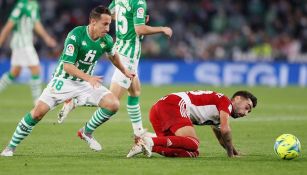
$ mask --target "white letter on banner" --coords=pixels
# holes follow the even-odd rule
[[[279,83],[281,87],[284,87],[288,85],[289,69],[287,65],[282,65],[280,66],[279,77]]]
[[[258,84],[262,85],[277,86],[278,82],[277,81],[277,74],[275,73],[275,69],[273,66],[265,64],[256,64],[256,65],[252,67],[248,73],[247,78],[247,84],[251,86],[257,85]],[[257,79],[258,75],[260,77],[259,79],[259,83],[257,83]]]
[[[221,76],[219,75],[220,71],[220,67],[218,64],[210,63],[203,63],[196,67],[195,72],[194,72],[196,80],[201,83],[212,85],[220,85],[221,83]]]
[[[307,67],[305,66],[300,66],[299,71],[298,82],[299,86],[304,87],[307,85]]]
[[[163,63],[165,64],[154,64],[152,67],[152,76],[151,74],[152,84],[154,85],[171,84],[173,81],[173,73],[174,75],[177,71],[178,73],[178,66],[175,64],[169,64]]]
[[[248,69],[247,64],[226,64],[223,71],[224,82],[223,82],[225,86],[227,86],[237,84],[244,84],[244,77],[243,75],[247,73]]]

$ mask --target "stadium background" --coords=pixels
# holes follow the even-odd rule
[[[307,6],[304,1],[294,0],[289,1],[281,0],[270,1],[266,0],[237,1],[231,0],[193,0],[189,1],[179,0],[170,0],[166,2],[160,1],[148,0],[148,6],[150,18],[149,25],[163,25],[172,27],[174,31],[171,41],[161,35],[147,36],[143,42],[140,72],[142,82],[156,85],[180,83],[198,83],[212,85],[258,85],[279,86],[296,85],[307,86]],[[57,60],[63,48],[63,43],[67,33],[77,25],[86,25],[88,21],[88,13],[91,8],[99,4],[108,5],[111,0],[97,1],[71,0],[39,1],[41,8],[41,18],[47,29],[58,40],[58,46],[54,49],[47,48],[42,40],[35,38],[35,45],[42,61],[43,71],[43,78],[45,82],[49,80]],[[8,39],[5,46],[1,48],[0,57],[1,74],[9,69],[9,62],[10,52]],[[1,17],[0,26],[3,26],[14,4],[14,0],[1,1]],[[108,75],[111,75],[113,69],[108,62],[100,63],[95,73],[106,76],[105,83],[109,82]],[[18,82],[25,82],[30,74],[25,70]],[[114,36],[114,25],[110,33]]]
[[[0,175],[5,174],[130,174],[138,175],[149,174],[194,174],[257,175],[261,174],[280,175],[306,174],[307,135],[306,131],[307,121],[307,94],[305,89],[307,80],[307,47],[307,6],[304,0],[248,0],[147,0],[149,5],[150,25],[168,25],[174,29],[174,35],[170,41],[158,35],[145,37],[140,68],[141,79],[143,83],[141,101],[144,126],[152,131],[147,115],[151,105],[162,96],[168,93],[198,89],[207,89],[221,92],[229,96],[235,91],[242,89],[250,90],[259,98],[259,104],[248,117],[238,120],[231,120],[231,124],[234,143],[243,155],[236,159],[227,159],[225,152],[218,143],[209,127],[195,127],[201,141],[200,148],[200,157],[196,159],[177,159],[165,158],[155,154],[152,158],[148,159],[141,155],[131,160],[125,157],[132,144],[131,125],[125,108],[126,98],[121,101],[121,109],[112,119],[95,132],[95,138],[102,142],[104,149],[101,153],[93,152],[74,134],[85,123],[96,108],[76,108],[62,126],[56,123],[58,108],[47,114],[30,136],[18,148],[15,155],[11,159],[0,158]],[[41,40],[35,38],[35,45],[42,61],[44,82],[49,79],[63,46],[66,35],[74,26],[87,24],[87,15],[91,7],[100,4],[109,4],[109,0],[40,0],[42,22],[58,41],[58,46],[54,49],[47,48]],[[31,94],[27,85],[15,84],[7,88],[0,96],[0,147],[4,148],[21,117],[33,107]],[[275,138],[284,133],[292,133],[300,139],[302,146],[302,156],[292,161],[282,161],[274,155],[273,147]],[[15,1],[11,0],[0,0],[0,29],[4,25]],[[10,50],[7,43],[0,51],[0,74],[9,69]],[[104,75],[107,82],[113,69],[107,61],[101,61],[95,73]],[[18,81],[25,82],[29,79],[27,70]],[[110,32],[114,35],[114,30]]]

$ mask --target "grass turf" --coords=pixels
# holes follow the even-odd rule
[[[141,155],[131,159],[125,157],[133,143],[132,128],[125,109],[126,97],[122,101],[120,111],[109,121],[97,129],[94,137],[103,144],[103,152],[94,152],[89,149],[86,143],[76,137],[76,132],[90,117],[96,108],[81,107],[71,112],[66,121],[61,125],[56,123],[56,117],[59,107],[48,113],[45,117],[34,129],[31,135],[24,140],[18,147],[14,156],[9,158],[0,157],[0,175],[5,174],[79,174],[167,174],[224,174],[231,175],[246,174],[251,175],[268,174],[272,175],[287,174],[306,174],[307,170],[306,161],[307,127],[307,96],[306,89],[297,87],[278,88],[260,87],[226,87],[222,88],[191,85],[176,85],[159,87],[143,86],[141,100],[144,125],[152,131],[148,118],[148,112],[152,104],[162,96],[172,92],[184,91],[198,89],[206,89],[218,91],[230,96],[237,90],[242,89],[251,90],[258,98],[259,104],[248,117],[231,121],[233,141],[237,149],[245,155],[238,158],[228,159],[224,150],[220,147],[209,126],[196,126],[197,133],[200,138],[200,157],[191,159],[187,158],[166,158],[156,154],[151,158],[147,158]],[[0,145],[3,149],[11,137],[19,121],[33,106],[29,87],[22,85],[12,85],[0,94]],[[275,138],[284,133],[290,133],[295,135],[300,139],[302,146],[302,157],[289,161],[281,160],[274,155],[273,146]]]

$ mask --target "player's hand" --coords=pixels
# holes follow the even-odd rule
[[[173,33],[171,28],[167,27],[163,27],[163,33],[169,38],[171,38],[172,34]]]
[[[94,88],[99,88],[101,85],[103,77],[101,76],[91,76],[88,81]]]
[[[124,75],[129,78],[131,79],[134,78],[136,74],[126,69],[125,70]]]

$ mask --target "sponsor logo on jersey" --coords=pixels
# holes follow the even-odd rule
[[[74,50],[74,45],[70,44],[68,44],[66,48],[65,54],[69,56],[73,56]]]
[[[137,9],[137,18],[144,18],[144,14],[145,12],[144,8],[141,7]]]

